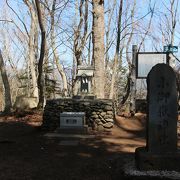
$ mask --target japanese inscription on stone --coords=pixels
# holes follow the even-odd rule
[[[64,113],[60,113],[60,128],[64,128],[68,127],[66,128],[73,127],[83,127],[84,123],[85,113],[83,112],[62,112]]]
[[[172,68],[165,64],[158,64],[153,67],[148,76],[147,80],[148,90],[148,94],[147,98],[148,102],[148,114],[147,137],[147,145],[148,151],[157,153],[168,152],[176,151],[177,145],[177,98],[176,79],[175,74]]]

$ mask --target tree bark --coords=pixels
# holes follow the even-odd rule
[[[128,98],[130,94],[131,77],[132,65],[131,59],[129,55],[129,49],[131,41],[132,41],[133,35],[135,28],[135,24],[133,23],[134,21],[134,14],[136,6],[136,0],[134,0],[133,7],[131,11],[131,32],[127,42],[126,51],[126,59],[128,64],[129,70],[129,72],[127,78],[127,82],[125,90],[125,94],[123,96],[122,100],[120,104],[120,106],[124,105]]]
[[[174,45],[175,32],[176,28],[177,18],[177,14],[178,10],[179,0],[177,0],[176,4],[175,5],[175,0],[172,0],[170,3],[170,7],[171,21],[171,28],[170,33],[171,31],[171,35],[170,39],[171,37],[170,41],[171,45]]]
[[[94,91],[97,98],[102,98],[102,100],[105,96],[104,88],[105,86],[105,70],[104,55],[105,51],[104,42],[104,33],[105,29],[104,24],[104,0],[92,0],[93,10],[93,64],[95,69],[94,74]]]
[[[83,24],[83,8],[82,10],[84,2],[85,1],[81,0],[80,3],[79,8],[78,5],[78,0],[77,3],[76,10],[80,9],[79,10],[79,21],[78,25],[75,25],[74,38],[74,52],[76,60],[77,66],[82,65],[82,56],[81,58],[82,52],[81,44],[82,42],[81,35],[81,31]]]
[[[5,67],[4,62],[1,51],[0,52],[0,69],[3,83],[5,91],[5,107],[4,111],[6,112],[10,112],[12,107],[11,96],[10,86],[9,83],[8,78]]]
[[[32,96],[38,98],[38,90],[37,79],[35,65],[35,43],[34,45],[35,41],[34,42],[35,35],[36,23],[37,19],[36,21],[36,16],[35,12],[33,8],[33,4],[30,4],[29,1],[25,0],[25,4],[28,6],[31,16],[31,23],[29,35],[29,59],[30,71],[32,79]]]
[[[130,99],[130,111],[131,115],[134,115],[136,111],[136,61],[137,51],[137,47],[138,46],[134,45],[132,47],[132,53],[133,51],[132,58],[131,73],[131,75],[130,80],[131,78],[130,85],[131,96]]]
[[[68,95],[68,87],[67,78],[62,66],[59,62],[59,59],[55,45],[55,39],[54,24],[54,18],[55,10],[56,0],[53,0],[53,2],[51,14],[51,43],[54,57],[55,63],[57,67],[59,73],[62,79],[63,83],[63,94],[66,98]]]
[[[44,105],[45,91],[45,82],[44,78],[43,65],[45,53],[46,45],[46,33],[45,28],[43,22],[42,14],[39,0],[35,0],[37,11],[38,16],[38,20],[41,32],[41,43],[40,56],[38,64],[38,83],[39,93],[39,97],[38,108],[42,109]]]
[[[72,87],[73,95],[77,95],[78,87],[76,76],[77,71],[77,67],[83,65],[83,59],[82,57],[84,49],[86,45],[87,41],[88,38],[91,33],[88,34],[88,10],[89,12],[88,0],[81,0],[79,6],[78,5],[78,0],[76,0],[76,17],[78,14],[78,10],[79,12],[79,21],[77,25],[75,20],[74,33],[74,39],[73,50],[74,54],[73,61],[73,78]],[[83,11],[84,8],[84,13]]]
[[[105,53],[105,70],[107,69],[109,61],[109,55],[108,51],[111,45],[110,37],[111,23],[112,25],[111,21],[112,23],[112,18],[114,14],[114,10],[116,5],[116,0],[114,0],[113,3],[111,10],[108,11],[108,21],[106,33],[106,38]],[[111,1],[108,1],[108,5],[109,7],[109,2]]]
[[[114,95],[114,86],[116,78],[117,70],[118,62],[120,51],[120,44],[121,32],[121,28],[122,12],[123,4],[123,0],[121,0],[120,3],[119,12],[118,21],[118,25],[117,30],[118,28],[117,35],[116,50],[114,58],[113,69],[111,81],[111,87],[110,92],[109,99],[113,99]]]

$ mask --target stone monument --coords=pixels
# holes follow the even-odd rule
[[[72,132],[87,132],[87,126],[85,120],[85,112],[62,112],[64,113],[60,113],[60,128],[58,130],[65,132],[71,131]]]
[[[76,79],[77,86],[76,89],[76,94],[74,96],[75,99],[93,99],[95,98],[93,88],[93,80],[94,72],[94,68],[90,66],[78,66],[77,70]]]
[[[153,67],[148,75],[147,80],[147,92],[148,90],[147,99],[148,104],[147,121],[147,128],[146,147],[137,148],[135,153],[136,167],[140,170],[175,170],[180,171],[180,164],[179,157],[180,159],[180,154],[177,150],[177,122],[178,118],[177,105],[177,92],[176,77],[174,72],[172,68],[165,64],[158,64]]]
[[[80,132],[82,129],[85,133],[90,129],[101,131],[111,131],[114,124],[114,116],[115,118],[114,109],[114,103],[112,99],[97,99],[94,93],[93,83],[94,71],[94,67],[90,66],[78,66],[77,71],[74,87],[73,98],[65,98],[53,99],[47,100],[43,115],[43,123],[42,125],[43,129],[51,130],[55,130],[57,129],[63,131],[76,131]]]

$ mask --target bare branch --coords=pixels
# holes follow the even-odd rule
[[[29,34],[27,28],[25,24],[22,20],[14,9],[9,5],[8,0],[6,0],[6,3],[7,5],[13,12],[17,17],[21,23],[22,23],[27,34],[29,37]]]
[[[6,20],[0,19],[0,22],[6,22],[13,23],[13,20]]]

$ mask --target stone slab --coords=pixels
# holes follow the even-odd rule
[[[62,112],[64,113],[60,113],[60,127],[68,128],[69,127],[71,128],[76,127],[74,128],[79,127],[83,127],[83,126],[85,123],[85,113],[83,112]]]
[[[86,126],[80,127],[82,128],[78,127],[70,127],[72,126],[66,127],[67,126],[63,127],[57,128],[55,132],[62,134],[64,133],[67,134],[67,133],[70,134],[87,134],[88,132],[88,126],[84,125]]]
[[[64,141],[60,141],[59,145],[64,146],[77,146],[79,143],[79,141],[75,140],[62,140]]]
[[[144,170],[142,171],[153,170],[161,170],[176,171],[180,172],[180,152],[165,153],[161,153],[157,154],[157,153],[148,152],[146,148],[144,147],[139,147],[141,148],[137,148],[135,152],[135,156],[136,166],[138,170]]]
[[[73,99],[80,100],[84,100],[82,99],[87,100],[92,100],[96,99],[96,96],[92,95],[84,95],[86,96],[81,95],[80,95],[73,96]]]
[[[73,138],[88,139],[95,138],[95,135],[91,135],[79,134],[66,134],[52,133],[47,133],[43,136],[50,138]]]
[[[130,160],[129,158],[128,161],[124,163],[123,170],[125,177],[128,177],[125,179],[142,180],[160,180],[164,179],[169,180],[175,180],[180,179],[180,172],[175,171],[159,170],[141,170],[141,171],[136,168],[134,159]]]
[[[83,112],[64,112],[59,114],[63,117],[67,117],[71,116],[76,117],[84,117],[85,115],[85,113]]]
[[[176,152],[177,148],[177,93],[176,80],[176,76],[172,68],[165,64],[158,64],[153,67],[148,75],[147,82],[147,88],[148,92],[147,96],[148,106],[148,113],[147,136],[147,147],[149,152],[163,153],[170,152]]]

